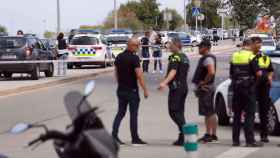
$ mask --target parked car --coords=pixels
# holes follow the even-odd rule
[[[41,39],[41,40],[46,48],[49,49],[52,53],[53,58],[56,59],[58,58],[58,51],[56,43],[56,40],[48,39]]]
[[[108,62],[108,60],[112,60],[113,56],[111,49],[106,39],[103,35],[85,34],[79,34],[74,36],[68,48],[68,58],[71,59],[84,59],[93,60],[95,61],[84,62],[80,62],[68,63],[68,68],[79,67],[83,66],[84,65],[99,65],[103,67],[105,67],[109,65],[112,65],[112,61]]]
[[[8,36],[4,37],[0,37],[0,62],[1,63],[1,61],[15,61],[13,62],[20,61],[53,60],[52,52],[45,47],[42,41],[35,37],[31,36],[21,37],[17,37]],[[7,79],[8,78],[12,77],[13,73],[27,73],[31,74],[31,78],[34,80],[38,80],[40,76],[40,72],[44,72],[47,78],[48,77],[53,77],[54,67],[53,63],[14,63],[16,64],[0,64],[0,69],[0,73],[1,71]]]
[[[100,35],[101,33],[101,31],[100,30],[90,29],[81,29],[77,31],[77,34],[93,34]]]
[[[276,47],[277,49],[276,43],[275,41],[270,39],[271,40],[263,40],[261,50],[263,53],[269,56],[280,56],[280,55],[278,52],[277,54]]]
[[[274,69],[274,78],[271,89],[270,94],[270,96],[274,104],[275,105],[270,107],[267,117],[268,117],[269,122],[267,126],[269,133],[274,134],[279,134],[280,130],[280,59],[272,59],[272,61]],[[214,103],[220,125],[229,125],[231,121],[233,116],[232,105],[232,92],[230,88],[231,80],[229,79],[220,84],[217,88],[214,97]],[[256,114],[256,122],[259,122],[258,114]]]
[[[113,54],[116,56],[121,52],[125,50],[129,39],[133,36],[132,31],[128,29],[112,29],[108,35],[106,35],[107,41],[110,45],[111,45]]]

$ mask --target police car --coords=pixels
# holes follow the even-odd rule
[[[112,64],[112,58],[113,58],[112,54],[111,49],[108,45],[106,38],[101,34],[77,34],[79,35],[75,35],[71,41],[71,42],[68,47],[68,59],[73,60],[79,59],[86,60],[91,60],[87,62],[78,62],[68,63],[68,68],[79,67],[83,65],[99,65],[103,67],[105,67]]]
[[[126,48],[127,43],[128,41],[133,35],[132,31],[128,29],[112,29],[108,35],[106,35],[107,40],[110,45],[111,45],[113,54],[116,56],[120,53],[123,52]]]
[[[269,121],[268,126],[269,133],[274,134],[280,134],[280,59],[272,59],[272,61],[274,69],[274,78],[271,89],[270,94],[270,96],[274,104],[275,105],[270,107],[269,111],[267,116]],[[214,103],[216,111],[218,116],[220,126],[221,125],[229,125],[232,120],[233,116],[232,105],[232,92],[229,88],[230,83],[231,85],[231,80],[229,79],[220,84],[217,88],[214,97]],[[256,114],[256,122],[259,122],[258,114]]]

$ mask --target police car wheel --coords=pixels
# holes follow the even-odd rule
[[[74,67],[74,65],[72,64],[68,64],[67,67],[69,69],[73,69]]]
[[[5,72],[3,73],[5,78],[11,78],[13,73],[9,72]]]
[[[279,135],[280,133],[280,123],[278,122],[278,118],[277,113],[274,107],[275,106],[270,106],[270,107],[267,114],[268,122],[267,127],[268,131],[270,134]]]
[[[216,112],[218,117],[218,121],[219,125],[226,126],[230,124],[230,119],[228,115],[227,114],[226,109],[226,105],[223,97],[221,97],[223,96],[219,94],[218,96],[217,94],[216,103],[215,101]]]

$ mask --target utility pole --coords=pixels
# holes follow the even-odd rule
[[[117,6],[117,0],[114,0],[114,28],[117,29],[118,27],[118,19]]]
[[[57,34],[60,33],[61,29],[61,25],[60,12],[60,0],[57,0]]]
[[[186,0],[184,0],[184,30],[186,33],[186,22],[187,24],[186,20],[187,22],[186,16],[187,12],[186,14]]]

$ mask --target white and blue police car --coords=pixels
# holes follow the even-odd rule
[[[83,60],[83,62],[78,62],[68,63],[68,68],[79,67],[83,65],[99,65],[103,67],[105,67],[109,65],[112,65],[112,59],[113,57],[111,49],[105,37],[101,34],[79,34],[75,35],[71,41],[71,42],[68,47],[68,59],[71,60]],[[90,60],[86,63],[85,60]]]
[[[269,121],[268,125],[267,126],[268,129],[270,134],[280,134],[280,59],[272,59],[272,61],[274,69],[274,78],[271,89],[270,94],[273,104],[270,108],[267,116]],[[220,125],[229,125],[232,121],[233,116],[232,105],[232,93],[229,87],[231,83],[231,82],[230,78],[218,85],[214,97],[214,103]],[[258,114],[256,114],[256,122],[259,122]]]

